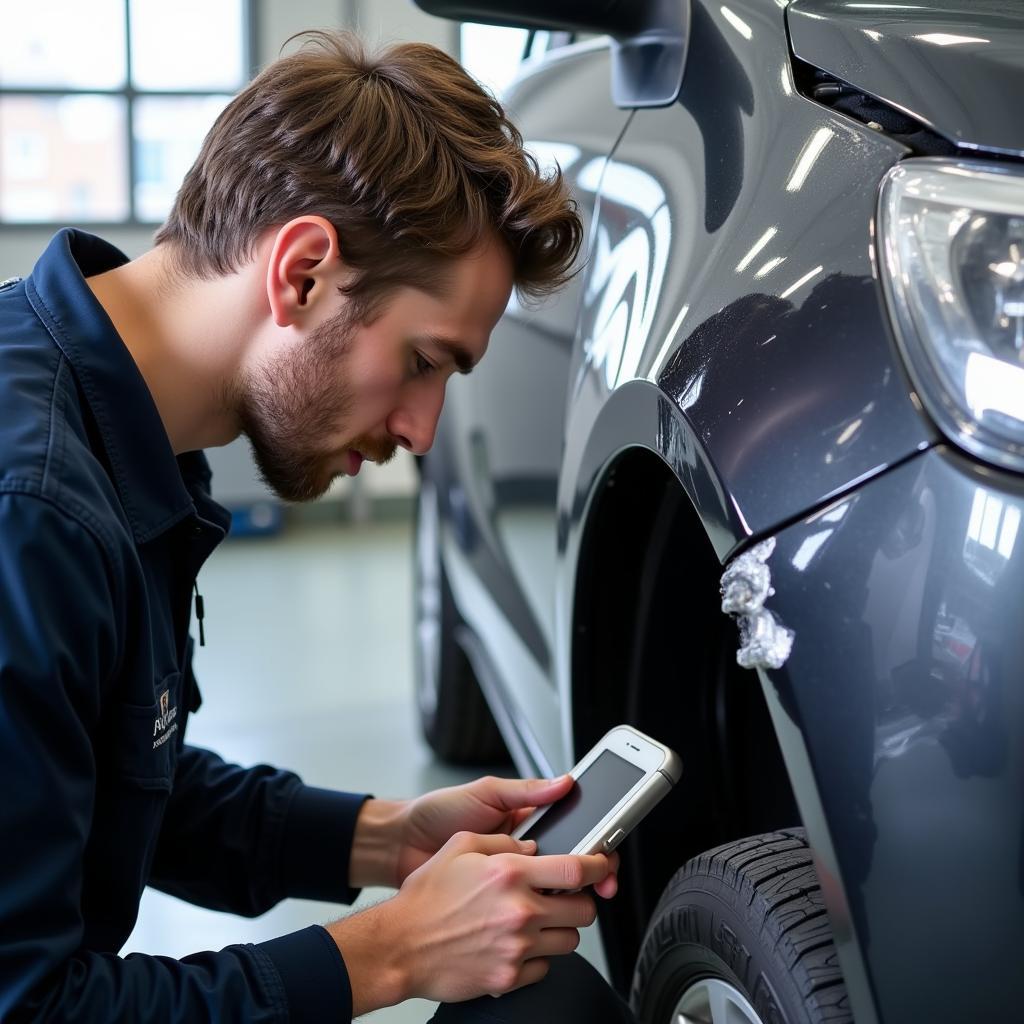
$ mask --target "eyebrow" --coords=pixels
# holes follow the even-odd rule
[[[472,355],[462,344],[455,340],[446,337],[429,333],[422,336],[424,340],[429,342],[441,349],[452,358],[460,374],[468,374],[473,370],[475,363]]]

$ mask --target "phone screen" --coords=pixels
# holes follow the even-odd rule
[[[606,750],[580,775],[571,791],[547,811],[521,838],[536,840],[538,855],[567,853],[594,828],[607,813],[645,774],[642,770],[611,751]]]

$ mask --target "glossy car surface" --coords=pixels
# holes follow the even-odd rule
[[[421,468],[437,492],[442,559],[462,622],[461,641],[520,771],[564,771],[608,726],[627,720],[681,752],[687,774],[677,792],[624,848],[625,904],[602,917],[613,977],[624,986],[644,924],[669,874],[691,855],[740,836],[801,824],[807,829],[856,1021],[888,1024],[1018,1018],[1024,998],[1024,560],[1018,529],[1024,510],[1024,476],[962,453],[931,420],[901,358],[880,276],[876,215],[882,179],[900,161],[935,156],[1024,171],[1024,129],[1017,101],[1024,83],[1024,8],[1004,3],[928,0],[911,5],[819,0],[693,0],[684,79],[678,100],[662,108],[622,110],[611,102],[608,41],[581,43],[528,63],[505,101],[538,158],[560,164],[588,225],[587,261],[571,287],[538,311],[510,306],[473,378],[452,381],[436,444]],[[795,635],[791,655],[779,668],[738,669],[735,628],[720,612],[719,576],[736,556],[772,536],[770,611]]]

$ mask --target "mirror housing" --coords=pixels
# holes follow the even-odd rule
[[[519,28],[608,34],[612,41],[612,93],[615,104],[624,109],[667,106],[675,102],[681,89],[690,29],[690,0],[414,0],[426,12],[448,19]]]

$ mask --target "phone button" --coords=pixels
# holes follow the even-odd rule
[[[603,842],[603,848],[606,853],[611,853],[619,844],[626,833],[620,828],[612,832]]]

